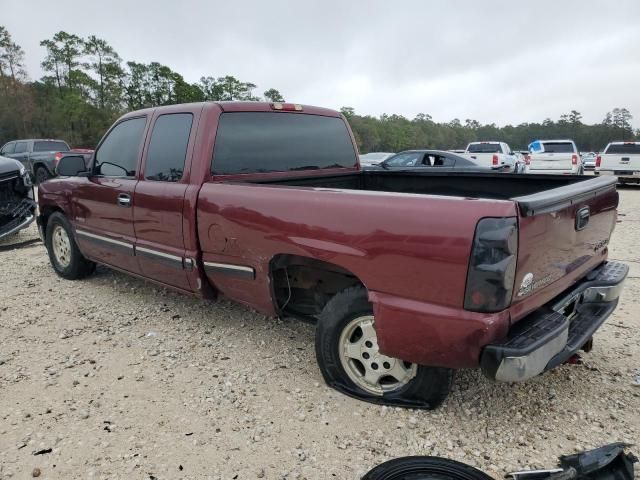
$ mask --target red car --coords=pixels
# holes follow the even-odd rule
[[[65,279],[76,279],[89,275],[97,262],[195,296],[213,299],[220,294],[272,316],[293,316],[317,322],[316,355],[326,383],[350,395],[370,401],[421,408],[435,408],[447,395],[455,368],[481,367],[489,377],[503,381],[524,381],[568,360],[577,350],[590,347],[593,334],[616,306],[628,267],[607,260],[608,243],[616,221],[618,198],[613,177],[544,176],[423,172],[361,171],[352,134],[344,117],[332,110],[291,104],[222,102],[166,106],[124,114],[100,141],[88,171],[82,157],[65,156],[58,166],[59,177],[43,184],[39,190],[40,213],[38,221],[54,270]]]

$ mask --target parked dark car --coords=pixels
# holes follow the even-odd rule
[[[434,150],[409,150],[398,153],[375,165],[361,165],[364,170],[404,170],[415,169],[426,170],[441,169],[446,171],[487,172],[513,172],[513,168],[509,165],[481,166],[469,159],[448,151]]]
[[[3,238],[27,227],[35,218],[36,205],[34,201],[33,190],[30,175],[20,163],[13,159],[0,156],[0,238]]]
[[[442,174],[435,168],[412,171],[361,171],[354,140],[345,117],[338,112],[304,105],[248,102],[210,102],[158,107],[129,113],[118,120],[99,143],[89,170],[80,156],[65,156],[58,166],[59,177],[43,183],[38,190],[40,227],[53,269],[63,278],[73,280],[88,276],[98,262],[198,297],[213,299],[219,294],[272,316],[298,317],[316,323],[316,357],[327,384],[345,393],[368,401],[415,408],[435,408],[448,394],[454,369],[480,367],[488,377],[501,381],[525,381],[568,360],[581,348],[590,349],[592,336],[616,307],[628,267],[607,259],[609,239],[616,223],[618,199],[615,177],[544,176],[457,172]]]
[[[56,166],[63,157],[69,155],[82,155],[85,159],[87,164],[93,153],[93,150],[85,149],[71,149],[65,141],[52,139],[25,139],[7,142],[0,150],[0,155],[17,160],[31,173],[38,184],[54,176]]]

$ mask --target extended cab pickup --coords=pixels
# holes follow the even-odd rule
[[[596,157],[595,171],[596,175],[615,175],[620,183],[640,183],[640,142],[610,142],[603,152]]]
[[[520,173],[524,170],[525,166],[518,156],[514,154],[508,144],[503,142],[491,141],[480,141],[469,143],[465,151],[461,156],[465,157],[477,164],[484,167],[493,167],[502,166],[506,171],[514,173]]]
[[[628,267],[607,260],[608,243],[616,221],[617,195],[614,177],[581,177],[360,171],[354,139],[343,115],[323,108],[286,104],[220,102],[166,106],[126,114],[103,136],[88,172],[81,157],[65,157],[58,166],[60,177],[44,183],[39,190],[40,213],[38,220],[54,270],[65,279],[78,279],[91,273],[97,262],[195,296],[214,299],[218,293],[269,315],[297,317],[316,322],[316,356],[325,380],[333,387],[357,398],[397,405],[428,408],[437,406],[449,392],[453,369],[479,366],[491,378],[508,382],[528,379],[564,362],[591,341],[592,335],[615,308]]]

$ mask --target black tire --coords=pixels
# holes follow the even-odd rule
[[[393,459],[376,467],[365,475],[361,480],[494,480],[489,475],[475,468],[460,462],[439,457],[418,456]]]
[[[35,176],[36,184],[38,185],[51,178],[51,175],[45,166],[40,166],[36,168],[35,172]]]
[[[64,215],[58,212],[54,212],[49,218],[47,224],[45,238],[45,243],[51,264],[56,273],[60,276],[66,279],[73,280],[84,278],[95,271],[96,264],[86,259],[81,253],[75,241],[70,223]],[[52,243],[53,241],[53,233],[57,226],[62,228],[68,237],[70,246],[69,253],[70,260],[68,265],[62,265],[56,257]]]
[[[335,295],[326,305],[318,318],[315,341],[317,362],[327,384],[343,393],[362,400],[374,403],[412,408],[432,409],[437,407],[446,399],[451,387],[454,372],[450,369],[418,365],[416,375],[400,388],[380,394],[370,393],[356,384],[345,370],[340,359],[339,349],[340,337],[344,329],[356,318],[373,314],[372,306],[368,301],[366,289],[360,285],[343,290]]]

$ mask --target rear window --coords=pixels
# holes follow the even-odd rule
[[[572,143],[568,142],[542,142],[543,146],[544,153],[574,153],[574,147]]]
[[[501,147],[499,143],[481,143],[479,144],[470,144],[468,147],[468,153],[501,153]]]
[[[627,144],[613,144],[609,146],[605,153],[608,154],[621,154],[636,155],[640,155],[640,144],[634,144],[631,143]]]
[[[307,170],[336,167],[353,167],[356,163],[356,155],[347,127],[341,118],[301,114],[294,114],[270,112],[235,112],[221,114],[213,155],[212,170],[213,174],[236,174]]]
[[[33,152],[62,151],[68,151],[69,149],[68,145],[64,142],[58,141],[39,141],[35,142],[34,141],[34,145]]]

